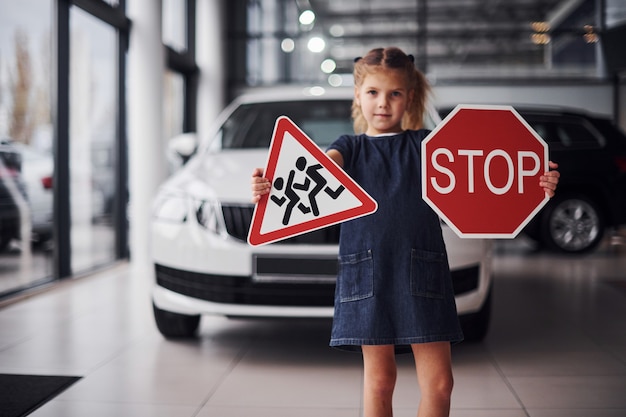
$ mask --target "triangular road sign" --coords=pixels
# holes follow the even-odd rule
[[[285,116],[281,116],[276,120],[264,176],[272,182],[272,188],[269,194],[264,195],[255,208],[247,241],[252,245],[262,245],[305,233],[372,213],[377,210],[377,203],[308,137],[295,123]]]

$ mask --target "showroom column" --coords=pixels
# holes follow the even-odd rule
[[[151,204],[157,188],[167,175],[167,165],[162,127],[163,107],[163,77],[165,65],[165,53],[162,41],[162,11],[161,0],[128,0],[128,15],[132,22],[128,59],[127,97],[128,103],[128,158],[129,180],[129,234],[130,256],[132,266],[140,271],[150,272],[150,228]]]
[[[224,6],[222,1],[198,1],[196,5],[197,18],[196,23],[197,32],[196,41],[196,62],[200,70],[198,93],[197,133],[199,138],[205,138],[214,121],[224,107],[226,82],[225,77],[226,60],[224,47],[226,43],[224,34],[226,29],[224,26],[225,18]]]

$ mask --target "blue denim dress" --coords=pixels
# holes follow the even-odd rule
[[[344,135],[336,140],[329,148],[341,152],[344,162],[344,170],[378,202],[378,210],[373,214],[345,222],[341,226],[339,250],[339,271],[335,296],[335,310],[330,345],[339,349],[360,351],[361,345],[395,345],[397,352],[410,351],[410,344],[443,341],[457,342],[463,339],[457,314],[446,250],[438,216],[422,199],[420,147],[429,130],[404,131],[397,135],[378,137]]]

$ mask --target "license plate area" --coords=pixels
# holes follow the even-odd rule
[[[310,256],[306,257],[294,255],[253,255],[253,281],[267,283],[333,283],[336,281],[338,262],[336,256]]]

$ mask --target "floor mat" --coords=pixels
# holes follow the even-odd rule
[[[81,377],[63,376],[16,375],[10,374],[0,374],[0,415],[3,417],[15,417],[26,416],[53,398],[78,380]]]

